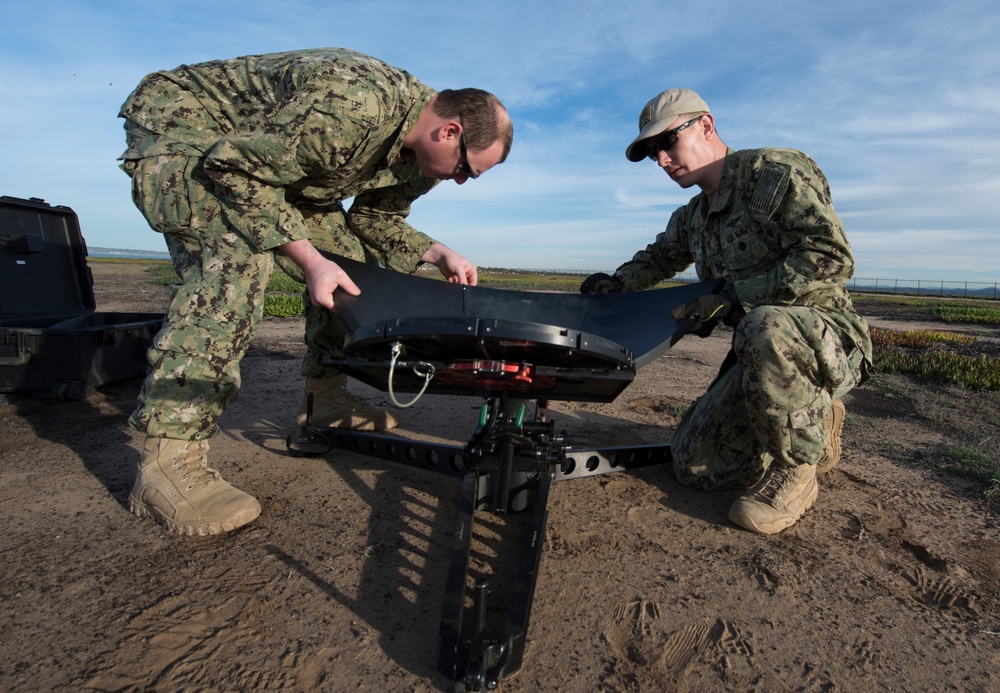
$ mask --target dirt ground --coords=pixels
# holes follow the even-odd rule
[[[262,517],[232,534],[201,538],[176,538],[126,510],[142,438],[125,425],[140,382],[108,384],[78,402],[39,401],[20,395],[0,396],[0,538],[0,691],[257,691],[453,690],[453,683],[437,672],[438,633],[459,490],[459,480],[339,450],[317,459],[290,458],[284,444],[301,397],[302,319],[268,319],[243,364],[243,388],[212,442],[211,461],[230,482],[261,499]],[[725,515],[737,492],[701,493],[678,486],[665,466],[559,482],[554,487],[523,667],[499,686],[506,691],[1000,691],[1000,525],[973,488],[931,468],[948,450],[963,445],[1000,457],[999,398],[882,375],[846,399],[848,415],[841,464],[821,481],[819,500],[799,523],[775,537],[758,536],[731,526]],[[675,415],[708,385],[724,356],[729,335],[721,330],[707,339],[687,338],[642,371],[635,382],[612,404],[553,403],[557,429],[587,435],[590,446],[668,442]],[[400,437],[464,444],[478,420],[479,400],[429,395],[405,412]],[[94,289],[100,311],[162,311],[167,293],[119,264],[97,263]],[[485,574],[510,549],[497,539],[521,521],[479,513],[473,572]],[[871,324],[905,329],[921,318],[872,304]],[[997,343],[997,330],[947,325]],[[378,403],[389,403],[383,393],[356,383],[351,388]]]

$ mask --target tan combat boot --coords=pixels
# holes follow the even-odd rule
[[[180,535],[210,535],[233,530],[254,520],[261,513],[261,506],[254,497],[235,488],[225,481],[217,471],[207,466],[208,441],[190,441],[147,437],[139,465],[138,475],[129,496],[129,510],[137,516],[151,518],[172,533]]]
[[[369,404],[360,398],[348,392],[346,388],[347,376],[341,373],[328,378],[308,378],[304,397],[297,418],[297,423],[300,427],[306,425],[308,398],[311,393],[313,397],[311,425],[317,428],[339,428],[363,431],[378,431],[391,429],[399,424],[400,419],[394,412]]]
[[[823,424],[827,431],[827,441],[824,453],[817,465],[817,475],[829,473],[837,464],[841,454],[841,438],[846,412],[845,406],[841,400],[833,400],[830,415],[825,418]]]
[[[816,478],[816,466],[808,464],[787,467],[774,463],[767,470],[762,478],[734,503],[729,512],[729,519],[739,526],[756,533],[765,534],[775,534],[792,525],[812,506],[818,496],[818,486]]]

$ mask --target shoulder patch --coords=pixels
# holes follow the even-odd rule
[[[788,165],[769,161],[761,170],[748,206],[752,212],[769,217],[777,207],[784,195],[790,181],[790,169]]]

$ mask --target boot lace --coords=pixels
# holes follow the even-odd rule
[[[775,469],[768,469],[764,476],[753,489],[753,495],[757,498],[770,504],[779,499],[787,492],[786,486],[794,485],[794,470],[786,469],[782,467]]]
[[[186,487],[189,491],[197,486],[204,487],[221,479],[221,475],[214,469],[207,466],[207,445],[199,441],[193,441],[185,448],[187,453],[172,460],[171,467],[175,468],[179,483],[186,483]]]

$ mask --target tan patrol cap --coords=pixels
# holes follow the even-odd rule
[[[639,121],[639,134],[626,149],[626,157],[633,162],[641,161],[646,155],[646,147],[638,145],[643,141],[656,136],[665,130],[679,115],[691,113],[710,112],[707,104],[697,93],[689,89],[677,88],[664,91],[645,105],[640,114]]]

